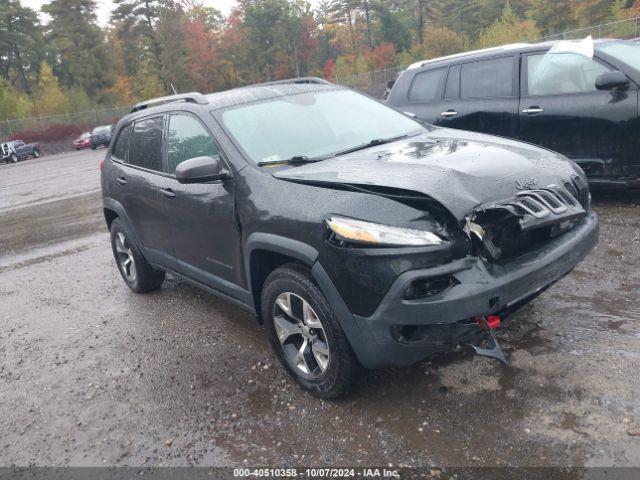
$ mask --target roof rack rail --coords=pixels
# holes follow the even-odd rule
[[[137,103],[132,109],[131,112],[132,113],[145,109],[151,106],[154,106],[166,103],[183,101],[189,103],[194,103],[202,105],[208,104],[209,102],[205,96],[198,92],[191,92],[189,93],[179,94],[160,97]]]
[[[247,87],[258,86],[278,85],[285,84],[316,84],[331,85],[331,83],[325,80],[318,77],[303,77],[286,79],[266,82],[254,85],[247,85]]]

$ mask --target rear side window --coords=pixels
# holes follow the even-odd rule
[[[129,149],[128,163],[137,166],[152,170],[158,171],[162,171],[162,158],[161,153],[162,141],[163,119],[162,115],[136,122],[134,126]]]
[[[440,87],[447,69],[442,69],[434,70],[418,73],[413,80],[409,93],[409,100],[418,102],[421,101],[432,101],[439,99]]]
[[[447,79],[444,96],[445,99],[455,99],[459,98],[460,90],[460,72],[461,68],[459,64],[454,66],[450,67]]]
[[[463,64],[461,72],[461,98],[477,98],[508,97],[513,95],[513,57],[509,57],[486,60]]]
[[[126,160],[126,154],[129,146],[129,142],[133,126],[131,123],[122,129],[119,135],[112,152],[113,156],[121,160]]]
[[[203,156],[215,156],[220,154],[218,146],[208,131],[200,121],[190,115],[182,114],[175,114],[170,117],[167,145],[168,145],[168,173],[173,174],[177,166],[184,161],[193,158]]]

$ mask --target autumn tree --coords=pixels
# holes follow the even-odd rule
[[[54,75],[51,67],[46,62],[42,62],[40,67],[39,78],[34,104],[35,112],[40,115],[49,115],[62,113],[67,111],[68,107],[68,101],[59,85],[58,78]]]
[[[12,85],[7,79],[0,77],[0,120],[4,120],[12,118],[18,118],[27,116],[32,112],[33,105],[28,96]]]
[[[212,92],[215,88],[214,79],[216,73],[219,55],[215,33],[213,29],[208,29],[205,23],[200,19],[196,18],[186,22],[185,27],[185,31],[187,50],[187,59],[188,75],[195,89],[202,92]]]

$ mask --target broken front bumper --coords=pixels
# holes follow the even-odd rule
[[[430,269],[405,272],[397,278],[374,313],[368,317],[354,317],[361,334],[356,341],[350,338],[353,347],[361,361],[366,367],[373,368],[394,365],[408,365],[419,361],[437,351],[445,350],[471,336],[476,328],[471,325],[473,317],[505,312],[509,313],[528,302],[550,285],[571,271],[597,244],[599,232],[597,215],[591,212],[572,229],[531,251],[504,263],[490,263],[476,257],[469,257]],[[415,300],[406,300],[406,290],[418,281],[449,276],[455,279],[454,284],[438,294]],[[413,332],[409,336],[402,332]]]

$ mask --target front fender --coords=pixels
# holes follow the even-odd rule
[[[331,279],[318,260],[318,251],[309,245],[299,241],[277,235],[257,232],[249,235],[245,247],[245,254],[244,258],[246,275],[248,286],[252,286],[250,261],[252,252],[259,250],[266,250],[293,258],[310,268],[312,277],[331,306],[354,352],[362,365],[366,367],[375,365],[375,352],[373,340],[367,332],[362,331]],[[256,312],[259,312],[259,305],[256,305]]]

